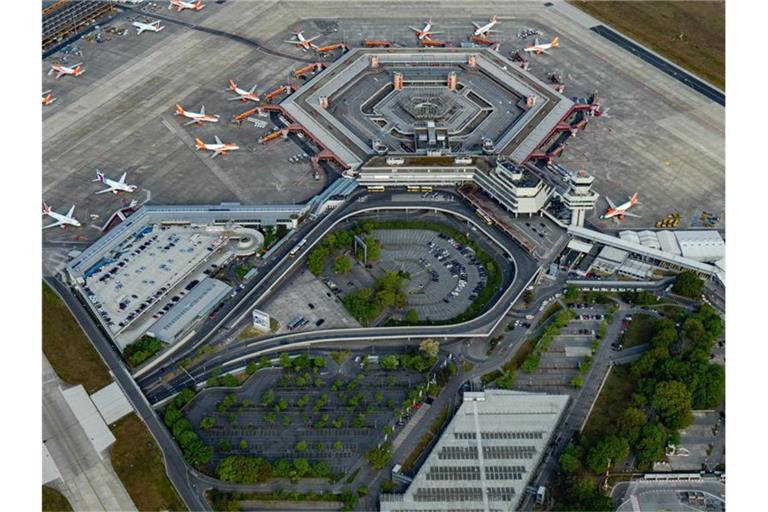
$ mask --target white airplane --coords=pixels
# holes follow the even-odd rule
[[[214,136],[216,143],[214,144],[207,144],[203,142],[198,138],[195,138],[195,144],[198,150],[208,150],[213,152],[210,158],[214,158],[220,154],[226,156],[227,156],[229,151],[240,150],[239,146],[229,143],[223,143],[218,136]]]
[[[48,73],[49,77],[55,70],[56,74],[56,79],[58,79],[65,75],[72,75],[76,77],[79,76],[85,72],[85,69],[81,68],[82,63],[78,63],[71,66],[65,66],[59,63],[55,63],[51,65],[51,68]]]
[[[255,85],[249,90],[240,89],[237,85],[233,80],[229,80],[230,87],[229,88],[231,91],[238,95],[238,96],[227,99],[230,101],[239,100],[243,102],[252,101],[257,102],[261,101],[259,97],[255,92],[257,85]]]
[[[112,192],[117,195],[120,192],[125,192],[132,193],[137,189],[137,185],[129,185],[125,183],[127,172],[123,173],[119,180],[115,181],[106,177],[98,168],[96,171],[96,177],[92,182],[100,182],[109,187],[95,193],[100,194],[108,192]]]
[[[440,32],[431,32],[432,26],[432,21],[431,16],[426,23],[423,29],[419,29],[411,26],[407,27],[416,32],[418,40],[427,39],[431,39],[433,34],[439,34]]]
[[[559,36],[557,36],[549,43],[539,43],[538,39],[534,39],[534,45],[529,46],[524,48],[524,52],[529,52],[539,54],[544,53],[549,54],[548,50],[559,46]]]
[[[481,26],[479,23],[472,22],[476,29],[473,35],[476,36],[484,36],[492,32],[496,31],[492,30],[495,25],[499,23],[497,20],[497,16],[494,15],[487,24]]]
[[[320,37],[320,35],[318,35],[308,39],[305,38],[302,31],[298,26],[295,32],[293,32],[294,39],[292,40],[284,41],[284,43],[291,44],[306,51],[312,49],[316,49],[319,47],[312,42]]]
[[[599,217],[602,219],[609,219],[614,218],[614,220],[623,220],[625,216],[628,216],[640,218],[641,216],[628,212],[629,209],[637,204],[638,193],[637,192],[627,199],[628,201],[618,206],[616,206],[606,195],[605,198],[609,206],[608,210],[604,214]]]
[[[132,24],[137,29],[137,35],[141,34],[145,31],[158,32],[164,29],[166,26],[161,26],[161,22],[162,21],[158,20],[150,23],[142,23],[135,20]]]
[[[176,106],[176,115],[178,115],[187,118],[191,120],[182,126],[186,126],[194,124],[202,125],[203,122],[219,122],[219,115],[214,115],[206,114],[204,104],[201,108],[201,112],[197,113],[185,111],[181,105],[177,103]]]
[[[180,12],[185,9],[189,9],[197,11],[201,10],[206,6],[202,4],[202,0],[198,0],[195,2],[179,0],[170,0],[170,3],[168,7],[169,10],[176,6],[177,12]]]
[[[42,96],[42,105],[48,105],[54,102],[56,99],[52,94],[52,90],[46,90],[48,91],[43,91]]]
[[[76,227],[81,227],[81,223],[72,216],[76,206],[74,204],[66,214],[62,214],[52,211],[51,207],[44,202],[43,201],[42,210],[43,215],[48,215],[57,221],[52,224],[42,227],[46,229],[59,226],[64,229],[69,225]]]

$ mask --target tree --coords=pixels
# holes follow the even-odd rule
[[[242,438],[239,444],[239,448],[244,451],[245,450],[247,450],[248,446],[248,444],[246,440]]]
[[[261,400],[260,402],[263,407],[267,407],[274,401],[275,397],[274,391],[271,389],[267,389],[262,395]]]
[[[213,417],[207,416],[202,419],[200,423],[200,427],[204,430],[206,430],[211,428],[215,425],[215,421]]]
[[[328,248],[324,246],[318,246],[309,252],[307,259],[307,264],[308,268],[314,275],[319,276],[323,271],[326,259],[329,254]]]
[[[698,375],[697,384],[692,392],[693,394],[693,407],[696,409],[711,409],[717,407],[724,397],[725,393],[725,371],[722,366],[715,364],[707,364],[702,372]]]
[[[337,440],[334,444],[333,446],[335,450],[341,450],[343,447],[342,442]]]
[[[683,427],[689,424],[692,420],[691,412],[692,406],[692,396],[686,385],[678,381],[666,381],[658,384],[651,400],[651,405],[666,426],[675,430]]]
[[[587,457],[587,465],[591,471],[598,474],[605,472],[609,465],[625,458],[629,452],[629,444],[625,438],[609,435],[604,439],[597,443],[590,451]]]
[[[646,464],[651,464],[660,460],[663,458],[668,436],[668,430],[661,424],[657,422],[653,424],[646,425],[641,428],[639,438],[634,448],[634,452],[639,462]]]
[[[391,458],[392,453],[391,451],[392,447],[391,443],[384,443],[378,448],[373,448],[366,452],[366,459],[371,465],[375,469],[379,470],[386,466]]]
[[[353,265],[352,260],[348,257],[343,255],[338,257],[334,260],[334,264],[333,268],[334,272],[341,275],[346,274],[352,270]]]
[[[253,375],[259,368],[259,367],[256,363],[252,362],[246,366],[246,374],[249,376]]]
[[[581,468],[581,464],[580,460],[581,456],[581,449],[576,445],[570,442],[563,451],[558,461],[561,470],[566,473],[575,473]]]
[[[166,410],[164,417],[164,421],[167,426],[171,427],[178,421],[184,417],[183,413],[173,406],[169,406]]]
[[[503,376],[496,379],[496,386],[500,389],[511,389],[514,387],[516,380],[516,373],[513,371],[506,371]]]
[[[406,312],[406,321],[409,323],[414,324],[419,322],[419,317],[418,313],[415,309],[411,308]]]
[[[523,297],[523,301],[527,304],[530,304],[533,300],[534,299],[534,295],[532,291],[530,290],[526,290],[523,294],[522,299]]]
[[[399,358],[393,354],[388,355],[380,356],[379,361],[379,365],[382,369],[387,370],[392,370],[396,369],[399,365]]]
[[[578,292],[577,288],[573,286],[568,286],[564,294],[564,298],[569,301],[571,301],[575,300],[578,296]]]
[[[302,452],[306,450],[307,449],[307,445],[306,441],[302,440],[295,445],[295,449],[300,452]]]
[[[305,475],[309,472],[310,468],[310,464],[306,458],[297,458],[293,460],[293,464],[299,478],[303,477]]]
[[[317,460],[312,465],[311,472],[314,477],[321,478],[326,477],[331,474],[331,469],[329,464],[324,460]]]
[[[437,357],[439,350],[439,342],[431,338],[429,338],[422,341],[419,346],[419,351],[427,357],[434,359]]]
[[[637,441],[640,433],[640,429],[647,423],[647,417],[643,411],[635,407],[628,407],[622,414],[617,423],[619,433],[627,438],[630,443],[633,444]]]
[[[672,289],[673,293],[687,297],[696,299],[700,297],[702,289],[703,289],[704,281],[691,271],[681,271],[678,275]]]

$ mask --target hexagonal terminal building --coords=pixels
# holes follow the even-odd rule
[[[496,52],[480,48],[357,48],[340,58],[286,99],[280,105],[287,114],[307,131],[327,150],[352,169],[357,169],[373,155],[394,154],[407,156],[466,155],[487,155],[504,156],[514,163],[523,163],[573,110],[573,102]]]

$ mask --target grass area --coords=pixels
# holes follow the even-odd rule
[[[641,313],[633,315],[633,318],[625,332],[622,338],[621,343],[627,348],[643,344],[648,343],[656,332],[659,320],[647,314]]]
[[[43,352],[60,378],[69,384],[73,385],[82,384],[89,394],[111,383],[112,379],[105,365],[97,352],[77,323],[64,303],[47,285],[43,284],[42,289],[42,330]]]
[[[447,404],[443,409],[440,414],[433,422],[429,429],[421,438],[417,444],[402,464],[402,472],[409,472],[418,459],[427,448],[436,435],[440,432],[443,426],[450,419],[450,410]]]
[[[634,380],[629,373],[629,365],[617,365],[612,368],[585,426],[583,433],[590,446],[610,433],[615,433],[617,420],[624,411],[634,392]]]
[[[503,376],[505,372],[510,372],[518,370],[523,361],[524,361],[533,350],[536,344],[536,339],[530,339],[523,342],[515,353],[501,368],[485,374],[481,376],[481,384],[485,386],[494,381],[498,378]]]
[[[725,86],[725,1],[591,1],[575,0],[572,4],[653,50],[668,59],[724,90]]]
[[[161,451],[156,445],[155,441],[145,425],[135,414],[131,413],[111,426],[116,441],[112,448],[111,461],[116,473],[120,478],[138,509],[144,511],[167,510],[187,510],[167,476]]]
[[[42,488],[42,512],[71,512],[74,510],[66,497],[54,488],[43,485]]]

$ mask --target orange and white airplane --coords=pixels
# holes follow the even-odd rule
[[[49,105],[54,102],[57,98],[53,97],[52,92],[52,90],[46,90],[48,91],[43,91],[42,96],[42,105]]]
[[[257,85],[255,85],[249,90],[240,89],[237,85],[233,80],[229,80],[230,85],[229,90],[233,92],[238,95],[235,97],[229,98],[228,101],[240,100],[241,102],[245,102],[250,101],[259,102],[260,98],[255,92]]]
[[[81,68],[82,63],[78,63],[71,66],[65,66],[59,63],[51,64],[51,68],[48,73],[49,77],[55,70],[56,74],[56,79],[58,79],[65,75],[72,75],[76,77],[79,76],[85,72],[85,69]]]
[[[139,35],[145,31],[158,32],[164,29],[166,27],[161,25],[161,20],[157,20],[150,23],[142,23],[135,20],[132,24],[137,30],[136,34]]]
[[[43,227],[43,229],[48,229],[54,227],[59,226],[63,229],[70,225],[76,227],[81,227],[81,223],[75,218],[73,216],[75,206],[74,204],[66,214],[62,214],[52,211],[51,207],[47,203],[43,202],[42,207],[42,214],[53,218],[56,222]]]
[[[198,150],[207,150],[213,152],[210,158],[214,158],[219,155],[227,156],[229,151],[240,150],[239,146],[229,143],[223,143],[218,136],[214,136],[216,143],[212,144],[207,144],[203,142],[199,138],[195,138],[195,144]]]
[[[316,49],[319,47],[312,42],[320,37],[320,35],[315,36],[311,38],[307,39],[303,36],[303,32],[297,25],[295,33],[293,32],[294,39],[286,41],[283,43],[295,45],[294,46],[302,49],[305,51],[312,49]]]
[[[492,30],[495,25],[499,23],[496,16],[494,15],[487,24],[481,26],[479,23],[472,22],[476,29],[473,35],[481,37],[496,31]]]
[[[557,36],[549,43],[539,43],[538,39],[534,39],[534,45],[529,46],[524,48],[524,52],[529,52],[539,54],[544,53],[549,54],[548,50],[559,46],[559,36]]]
[[[430,17],[423,28],[419,29],[411,26],[407,27],[415,32],[419,40],[425,39],[431,39],[433,34],[439,34],[440,32],[431,32],[432,26],[432,21],[431,17]]]
[[[180,12],[185,9],[189,9],[197,11],[201,10],[206,6],[202,4],[202,0],[198,0],[195,2],[179,0],[170,0],[170,3],[168,7],[169,10],[176,6],[177,12]]]
[[[605,213],[599,218],[606,219],[623,220],[625,216],[635,217],[639,218],[640,216],[628,212],[628,210],[637,204],[638,193],[636,192],[630,197],[628,201],[617,206],[605,195],[605,198],[609,206]]]
[[[219,115],[206,114],[204,105],[201,106],[201,110],[199,113],[189,112],[185,110],[178,102],[176,105],[176,115],[188,118],[191,120],[182,126],[187,126],[193,124],[201,125],[205,122],[210,122],[214,123],[219,121]]]

